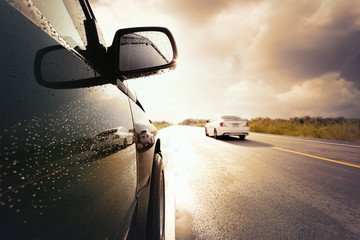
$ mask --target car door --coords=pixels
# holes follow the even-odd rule
[[[87,10],[86,1],[44,1],[34,0],[32,1],[0,1],[0,77],[1,81],[0,102],[0,215],[1,239],[104,239],[125,238],[129,232],[129,227],[136,208],[137,167],[135,143],[128,142],[126,148],[116,148],[106,147],[94,150],[93,146],[98,145],[101,138],[95,137],[112,129],[122,127],[131,135],[135,134],[126,86],[118,80],[118,85],[106,84],[99,86],[92,86],[93,80],[101,77],[96,64],[92,62],[87,50],[91,41],[89,33],[85,30],[84,21],[91,18],[91,11]],[[87,83],[87,87],[81,87],[83,80]],[[110,146],[113,140],[109,138]]]

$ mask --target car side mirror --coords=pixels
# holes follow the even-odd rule
[[[147,76],[161,72],[166,69],[171,70],[176,67],[177,51],[175,41],[171,33],[168,29],[160,27],[141,27],[139,28],[131,28],[118,30],[115,35],[113,43],[109,50],[110,60],[115,68],[116,77],[122,79],[128,79]]]
[[[37,83],[45,87],[53,89],[63,89],[82,88],[96,86],[109,83],[109,80],[100,75],[95,73],[93,68],[80,56],[70,51],[61,45],[54,45],[47,47],[38,50],[35,56],[34,65],[34,76]]]

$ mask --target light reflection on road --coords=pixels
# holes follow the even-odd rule
[[[191,235],[192,229],[192,219],[191,214],[186,210],[191,206],[192,198],[191,190],[190,189],[191,183],[187,182],[190,172],[185,170],[192,158],[188,155],[192,153],[188,151],[183,151],[184,147],[186,147],[186,139],[181,139],[181,135],[177,134],[177,131],[174,131],[170,134],[161,134],[164,132],[160,130],[160,135],[164,149],[167,149],[163,153],[165,164],[166,190],[166,239],[175,239],[175,232],[176,230],[176,239],[187,239],[187,236]],[[178,144],[174,144],[174,138]],[[177,226],[175,230],[175,224]]]
[[[234,138],[216,140],[205,136],[201,128],[175,126],[160,131],[165,165],[165,176],[167,181],[166,210],[166,239],[178,239],[326,239],[342,236],[346,239],[360,239],[359,224],[356,217],[359,212],[358,192],[351,191],[355,188],[359,175],[354,170],[340,165],[336,166],[328,162],[278,150],[275,147],[300,149],[296,151],[307,151],[311,154],[321,155],[342,153],[335,158],[340,156],[350,162],[358,158],[359,154],[353,148],[329,149],[323,145],[317,146],[297,141],[254,134],[244,141]]]

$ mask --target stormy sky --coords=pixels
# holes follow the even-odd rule
[[[111,44],[115,31],[121,28],[141,26],[164,26],[171,30],[177,42],[179,54],[177,69],[171,73],[135,80],[129,80],[129,85],[135,89],[140,100],[153,120],[165,120],[176,123],[189,117],[196,118],[208,118],[217,113],[234,113],[249,119],[257,117],[285,118],[306,116],[343,117],[360,117],[360,1],[356,0],[295,0],[291,1],[275,0],[196,0],[128,0],[90,0],[94,11],[107,43]]]

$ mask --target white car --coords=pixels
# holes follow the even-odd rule
[[[241,140],[245,139],[246,135],[249,135],[249,132],[250,128],[247,120],[243,119],[238,116],[229,114],[226,114],[222,115],[218,115],[208,121],[208,122],[205,126],[205,132],[206,136],[214,136],[212,137],[217,138],[220,136],[239,136]]]

